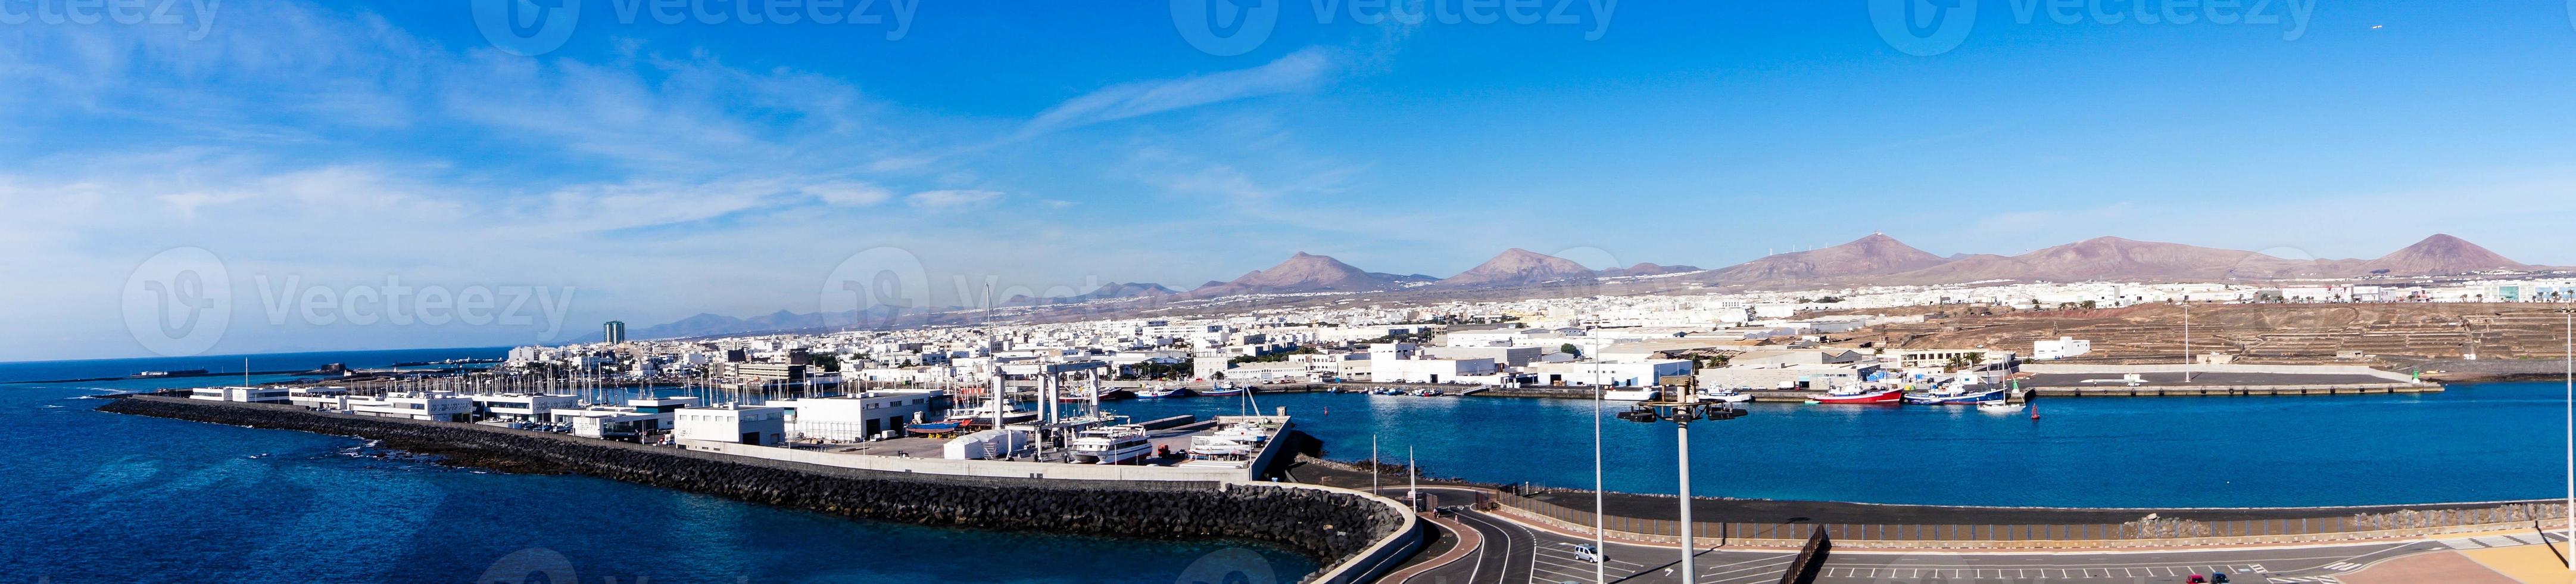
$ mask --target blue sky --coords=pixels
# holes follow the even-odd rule
[[[219,258],[230,279],[231,324],[211,352],[513,344],[542,341],[548,326],[314,324],[258,288],[288,279],[334,290],[382,284],[572,289],[559,335],[616,317],[642,326],[705,312],[737,315],[816,310],[836,269],[903,255],[937,295],[960,277],[1043,292],[1135,280],[1188,288],[1311,251],[1380,271],[1450,275],[1511,246],[1562,254],[1598,267],[1648,261],[1713,266],[1885,232],[1934,252],[2019,252],[2103,234],[2326,257],[2375,257],[2435,232],[2454,233],[2526,262],[2576,263],[2556,233],[2576,215],[2566,98],[2576,77],[2576,31],[2563,1],[2315,3],[2298,22],[2157,24],[2018,17],[2027,0],[1980,0],[1972,28],[1945,51],[1913,55],[1881,36],[1867,2],[1618,2],[1606,19],[1586,0],[1564,5],[1572,24],[1318,21],[1315,1],[1278,1],[1276,28],[1239,54],[1211,54],[1182,35],[1171,3],[923,3],[907,25],[620,22],[621,0],[588,0],[562,46],[521,56],[480,31],[470,2],[223,2],[206,22],[179,0],[180,24],[0,23],[0,323],[0,360],[127,356],[153,353],[124,322],[126,291],[156,252],[194,246]],[[0,20],[59,6],[62,0],[0,0]],[[691,0],[683,5],[730,10],[733,0]],[[2082,5],[2128,11],[2127,0]]]

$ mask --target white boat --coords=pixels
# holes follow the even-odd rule
[[[2017,413],[2024,407],[2019,404],[2013,404],[2002,401],[1991,401],[1989,402],[1982,402],[1977,404],[1978,410],[1982,412],[2005,414]]]
[[[1144,426],[1120,425],[1082,431],[1069,445],[1074,462],[1089,464],[1123,464],[1144,458],[1152,454],[1154,447]]]
[[[1655,399],[1660,395],[1660,391],[1654,388],[1627,388],[1609,389],[1602,392],[1602,399],[1612,401],[1649,401]]]
[[[1703,401],[1713,401],[1723,403],[1743,403],[1752,401],[1753,397],[1733,389],[1723,390],[1704,390],[1699,393]]]
[[[1234,436],[1210,435],[1201,435],[1191,437],[1191,445],[1188,450],[1189,454],[1196,456],[1250,456],[1257,448],[1257,442],[1242,440]]]
[[[994,410],[991,404],[973,407],[952,409],[944,419],[949,422],[981,427],[989,427],[994,421]],[[1028,422],[1038,418],[1037,412],[1022,409],[1014,405],[1007,405],[1002,411],[1002,420],[1005,425]]]

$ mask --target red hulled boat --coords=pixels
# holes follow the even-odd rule
[[[1899,403],[1905,394],[1902,388],[1889,388],[1881,390],[1862,390],[1852,393],[1835,392],[1831,393],[1810,394],[1806,397],[1813,403],[1828,404],[1856,404]]]

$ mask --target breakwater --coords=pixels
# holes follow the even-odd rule
[[[1410,554],[1419,545],[1416,522],[1397,505],[1348,491],[1241,483],[1157,481],[1087,481],[955,476],[862,470],[741,457],[472,425],[322,413],[291,406],[200,401],[169,397],[133,395],[116,398],[98,409],[108,412],[369,438],[394,448],[455,457],[468,463],[507,462],[519,469],[561,471],[857,518],[975,529],[1048,532],[1174,540],[1224,539],[1263,542],[1311,557],[1328,567],[1309,581],[1357,582]]]

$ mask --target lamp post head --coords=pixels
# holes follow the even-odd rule
[[[1718,421],[1734,419],[1748,415],[1749,411],[1736,408],[1721,402],[1703,402],[1692,398],[1681,401],[1662,401],[1642,402],[1628,410],[1617,414],[1620,419],[1643,423],[1670,421],[1685,424],[1695,421],[1705,420]]]

